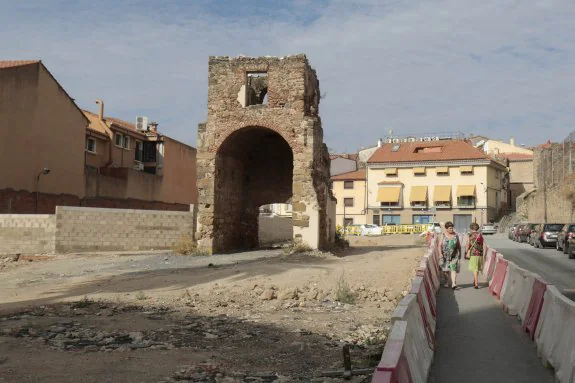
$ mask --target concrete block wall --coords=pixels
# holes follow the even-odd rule
[[[65,207],[59,206],[56,210],[56,235],[55,248],[57,253],[96,251],[127,251],[169,249],[184,235],[188,235],[193,239],[194,231],[194,212],[158,211],[72,207]]]
[[[55,249],[55,233],[56,225],[54,215],[16,214],[4,214],[0,216],[0,255],[15,254],[53,254]]]
[[[258,233],[260,245],[269,245],[280,242],[291,241],[293,237],[293,225],[291,217],[273,217],[259,216],[259,222]]]

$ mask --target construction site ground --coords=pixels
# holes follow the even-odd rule
[[[342,347],[349,344],[353,374],[351,382],[368,382],[381,354],[390,325],[389,318],[398,300],[403,297],[424,251],[421,239],[411,235],[393,235],[378,237],[351,237],[351,248],[336,254],[315,251],[291,254],[282,248],[241,253],[209,256],[184,256],[167,252],[74,254],[45,257],[5,257],[0,264],[0,382],[310,382],[339,382],[344,370]]]

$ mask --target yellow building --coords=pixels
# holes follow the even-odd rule
[[[467,230],[471,222],[484,223],[496,218],[499,213],[506,194],[506,168],[504,164],[494,159],[464,140],[439,140],[437,141],[420,141],[384,144],[368,159],[366,180],[367,186],[367,222],[377,224],[417,224],[452,221],[459,232]]]
[[[331,177],[333,193],[337,200],[336,215],[336,225],[345,226],[355,224],[366,224],[366,172],[364,168],[354,171],[341,174]]]

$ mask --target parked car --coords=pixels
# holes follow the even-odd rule
[[[550,223],[538,225],[534,239],[534,243],[535,247],[540,248],[551,246],[555,247],[557,240],[557,236],[559,232],[563,228],[564,224]]]
[[[526,224],[519,224],[516,229],[514,233],[514,241],[519,242],[520,242],[521,236],[521,234]]]
[[[575,223],[570,223],[572,224],[567,224],[563,226],[562,230],[558,233],[557,237],[556,248],[558,251],[562,250],[564,254],[569,254],[569,244],[568,239],[575,237]]]
[[[517,227],[519,224],[515,223],[517,224],[513,224],[509,229],[508,234],[508,239],[514,240],[515,231]]]
[[[575,236],[571,237],[570,237],[567,242],[568,243],[567,247],[568,249],[568,253],[569,259],[575,259]]]
[[[524,242],[531,243],[531,233],[535,231],[535,229],[538,224],[534,223],[529,223],[524,226],[524,228],[521,233],[521,237],[519,242]]]
[[[496,225],[492,223],[487,223],[489,224],[483,224],[480,229],[482,234],[486,235],[491,234],[495,234],[497,231],[497,227]]]

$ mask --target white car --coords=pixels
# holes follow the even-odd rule
[[[496,234],[497,232],[497,226],[493,224],[485,224],[481,226],[481,233],[485,235],[492,234]]]
[[[361,230],[361,234],[362,236],[369,235],[381,235],[382,233],[382,227],[376,225],[370,224],[362,224],[361,226],[360,224]]]

